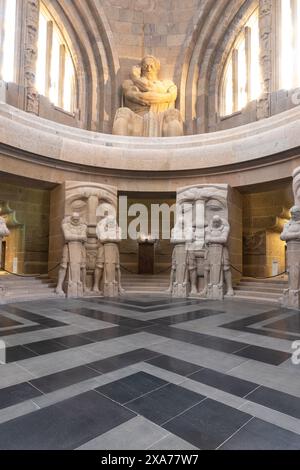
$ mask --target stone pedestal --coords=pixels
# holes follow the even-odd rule
[[[287,308],[292,308],[299,309],[300,307],[300,269],[300,239],[295,240],[291,240],[287,241],[287,262],[289,277],[289,288],[285,290],[283,294],[282,305]]]
[[[120,283],[117,274],[119,267],[119,248],[117,242],[104,242],[104,263],[105,267],[104,272],[104,297],[119,297],[119,291]]]
[[[186,243],[179,243],[175,245],[173,252],[173,262],[176,267],[175,276],[175,280],[173,284],[172,296],[176,298],[184,298],[188,296],[189,292],[188,278],[187,259],[187,254]]]

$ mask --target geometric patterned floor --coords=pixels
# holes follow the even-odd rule
[[[300,366],[292,365],[292,341],[300,340],[300,312],[232,299],[222,302],[199,300],[173,300],[158,297],[136,296],[118,300],[100,299],[69,300],[59,299],[17,303],[0,306],[0,334],[6,345],[6,364],[0,365],[0,449],[83,449],[128,450],[132,449],[179,450],[206,449],[300,449]]]

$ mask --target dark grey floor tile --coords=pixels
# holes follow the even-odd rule
[[[128,328],[116,326],[115,327],[109,328],[105,328],[98,330],[91,331],[84,333],[80,334],[81,337],[89,339],[96,342],[104,341],[108,339],[111,339],[131,334],[134,332]]]
[[[31,380],[30,383],[44,393],[49,393],[62,388],[67,387],[92,378],[101,375],[101,373],[88,368],[84,366],[79,366],[74,368],[65,370],[64,371],[52,374],[39,378]]]
[[[291,354],[284,352],[267,348],[256,346],[248,346],[248,347],[238,352],[237,355],[240,356],[245,357],[249,359],[253,359],[257,361],[262,362],[273,365],[279,365],[284,362],[291,357]]]
[[[0,425],[0,449],[13,450],[17,449],[21,450],[25,449],[48,450],[46,449],[70,450],[74,449],[117,426],[133,418],[135,414],[108,399],[94,391],[90,391],[75,397],[15,419],[7,422]]]
[[[79,335],[68,335],[70,336],[65,336],[57,338],[56,337],[56,342],[65,346],[68,348],[79,347],[93,342],[91,339],[85,338]]]
[[[296,314],[283,319],[281,319],[273,323],[270,323],[263,326],[263,328],[268,328],[282,330],[280,331],[287,332],[296,333],[300,334],[300,316],[298,311]]]
[[[189,442],[199,449],[208,450],[215,449],[227,439],[249,420],[252,416],[236,409],[210,399],[203,400],[203,402],[165,424],[163,427],[172,433]]]
[[[160,356],[149,360],[147,362],[153,365],[170,371],[183,376],[187,376],[196,372],[202,369],[202,366],[191,363],[169,356],[165,355]]]
[[[222,338],[215,336],[187,331],[183,329],[179,329],[175,327],[171,327],[163,325],[147,328],[147,332],[180,341],[223,352],[234,353],[248,346],[248,344]]]
[[[124,404],[139,397],[147,393],[164,386],[168,384],[168,382],[144,372],[139,372],[137,373],[116,381],[103,386],[97,388],[96,391],[106,396],[119,403]]]
[[[205,399],[205,397],[199,394],[195,393],[173,384],[170,384],[126,404],[127,407],[150,420],[160,425],[171,419]]]
[[[203,309],[195,311],[191,312],[190,312],[159,318],[154,321],[157,323],[162,323],[167,325],[178,324],[183,322],[190,321],[216,315],[223,313],[224,313],[224,311],[220,311],[204,309]]]
[[[61,344],[56,341],[51,339],[52,340],[46,340],[32,343],[24,344],[23,346],[30,350],[39,355],[43,355],[67,349],[67,346]]]
[[[6,362],[9,363],[13,362],[20,361],[33,357],[38,356],[38,354],[22,346],[11,346],[13,347],[8,347],[6,350]]]
[[[280,412],[294,417],[300,419],[300,398],[275,390],[262,386],[248,395],[247,400],[257,403]]]
[[[151,358],[156,357],[160,354],[146,349],[138,349],[133,351],[128,352],[104,359],[90,363],[86,364],[86,366],[103,373],[106,373],[126,367],[139,362],[145,361]]]
[[[219,448],[223,450],[300,450],[300,437],[299,435],[259,419],[254,418]]]
[[[22,325],[22,323],[5,316],[2,314],[0,314],[0,329],[7,328],[15,326]],[[1,330],[1,334],[3,334],[2,332]]]
[[[246,396],[250,392],[254,390],[258,387],[258,384],[241,379],[225,374],[209,369],[205,368],[200,371],[193,374],[189,377],[191,379],[218,389],[237,396],[242,397]]]
[[[32,326],[26,326],[17,328],[13,328],[9,329],[1,330],[1,336],[11,336],[16,334],[32,332],[37,331],[41,331],[47,328],[46,327],[46,326],[39,325],[36,325]]]
[[[23,383],[1,389],[0,390],[0,409],[15,405],[22,402],[41,395],[42,393],[40,392],[29,383],[25,382]]]

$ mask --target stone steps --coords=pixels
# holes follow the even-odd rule
[[[274,279],[257,279],[245,277],[235,286],[235,298],[240,299],[264,302],[275,304],[279,304],[278,303],[283,294],[283,290],[288,287],[288,283],[286,278]]]
[[[131,293],[155,293],[157,292],[162,293],[168,289],[169,283],[169,274],[145,275],[132,274],[126,273],[122,273],[122,286],[126,292]]]
[[[40,277],[22,277],[4,274],[0,276],[0,283],[4,290],[4,294],[0,300],[1,303],[6,303],[24,301],[43,299],[58,297],[55,293],[55,282],[54,282],[46,277],[38,278]]]

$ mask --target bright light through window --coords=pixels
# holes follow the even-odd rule
[[[280,45],[279,88],[288,90],[300,86],[300,0],[281,0],[281,28]]]
[[[7,82],[13,82],[15,79],[15,69],[14,65],[15,55],[15,35],[16,13],[16,0],[6,0],[4,5],[5,9],[4,20],[4,35],[3,48],[2,69],[1,71],[2,79]]]
[[[250,17],[244,27],[242,32],[238,36],[230,52],[224,71],[221,95],[221,114],[225,116],[231,114],[244,108],[249,101],[257,99],[261,93],[260,63],[259,58],[259,25],[258,8]],[[233,68],[233,55],[235,61],[235,65]]]
[[[289,89],[293,87],[293,30],[292,17],[291,4],[290,0],[283,0],[281,3],[281,44],[281,66],[280,68],[281,88]]]
[[[75,81],[75,72],[72,57],[60,31],[46,9],[42,6],[40,13],[39,26],[38,51],[37,70],[37,89],[40,94],[48,97],[55,106],[59,106],[70,112],[74,112],[74,98],[73,94],[75,89],[74,85]],[[62,49],[65,51],[62,60],[61,55]]]

